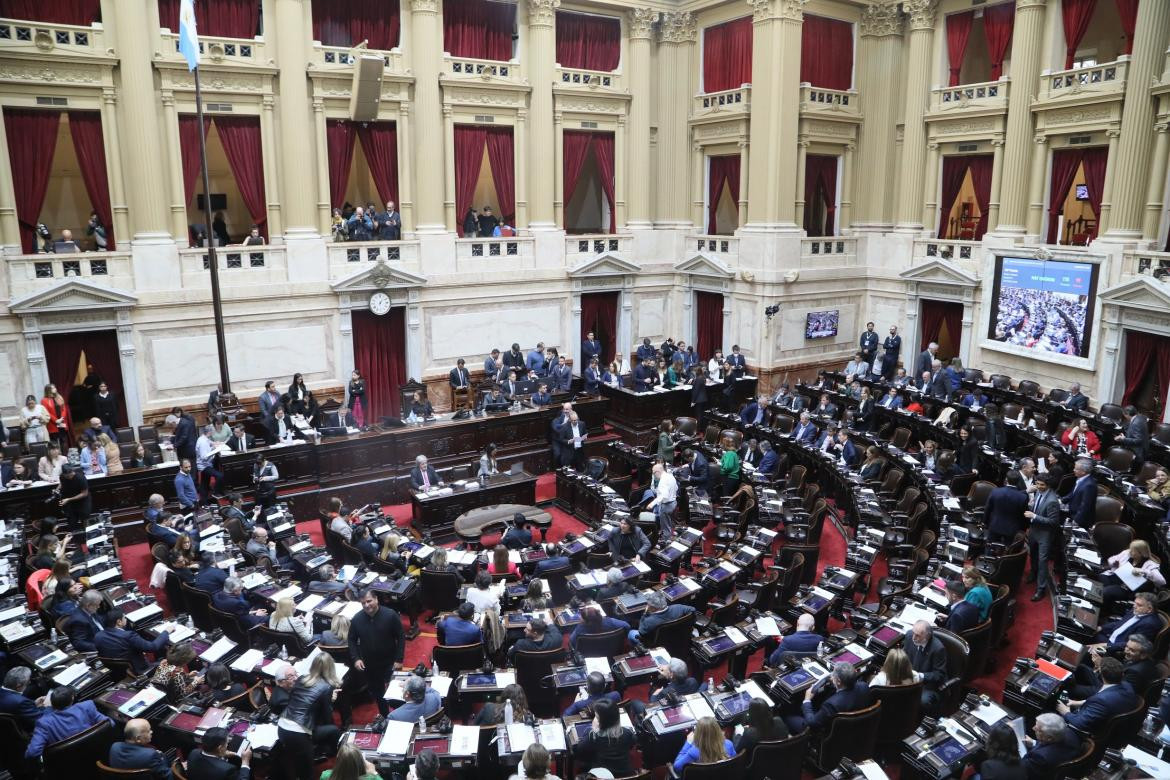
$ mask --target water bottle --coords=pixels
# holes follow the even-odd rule
[[[506,700],[504,707],[504,721],[505,725],[512,725],[514,721],[514,712],[512,702],[510,698]]]
[[[288,654],[286,646],[282,644],[280,648],[279,657],[282,661],[287,661],[288,657]]]
[[[418,721],[418,726],[420,735],[426,731],[426,719],[424,715],[420,715]]]
[[[195,626],[192,615],[189,613],[187,617],[187,621],[186,622],[187,628],[193,631],[195,630]]]
[[[58,633],[55,626],[50,629],[50,642],[54,645],[56,645],[58,641]]]
[[[438,663],[432,660],[432,677],[440,677],[440,669]]]
[[[709,694],[714,695],[715,691],[715,685],[712,677],[708,677],[707,689]]]

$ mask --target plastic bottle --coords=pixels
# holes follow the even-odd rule
[[[708,682],[707,689],[709,693],[713,695],[715,692],[715,685],[712,677],[708,677]]]
[[[426,719],[424,715],[420,715],[418,720],[419,734],[426,732]]]
[[[58,633],[55,626],[50,629],[50,642],[55,645],[57,644],[58,640]]]
[[[506,700],[504,707],[504,721],[505,725],[512,725],[514,721],[514,712],[512,702],[510,698]]]
[[[288,655],[287,648],[282,644],[280,649],[279,656],[282,661],[286,661],[288,659]]]

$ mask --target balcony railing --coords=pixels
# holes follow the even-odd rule
[[[858,96],[856,90],[833,90],[813,86],[807,83],[801,83],[801,112],[811,112],[818,113],[822,112],[859,114]]]
[[[402,72],[403,68],[402,59],[402,51],[398,48],[387,50],[363,49],[359,50],[350,47],[328,46],[314,40],[313,45],[313,54],[311,60],[315,66],[328,70],[334,68],[348,70],[361,55],[379,55],[383,58],[386,68],[393,72]]]
[[[266,55],[264,39],[258,36],[251,39],[223,38],[199,35],[199,48],[202,55],[214,63],[233,62],[257,65],[269,65]],[[162,51],[168,59],[178,59],[182,56],[179,52],[179,35],[164,28],[161,34],[164,42]]]
[[[342,278],[378,262],[385,262],[417,273],[421,273],[419,243],[415,241],[371,241],[367,242],[335,242],[327,244],[327,252],[331,279]]]
[[[492,273],[500,271],[516,271],[533,270],[536,266],[533,237],[514,236],[497,238],[466,238],[456,239],[456,258],[455,269],[456,273]]]
[[[1170,252],[1143,251],[1126,251],[1124,255],[1122,270],[1123,276],[1149,276],[1170,285]]]
[[[476,59],[446,55],[446,73],[457,78],[464,79],[500,80],[518,83],[522,81],[519,65],[514,61],[500,61]]]
[[[852,265],[856,263],[856,253],[857,239],[843,236],[827,236],[801,239],[801,267],[816,267],[824,265]]]
[[[744,84],[737,88],[716,92],[701,93],[695,97],[694,109],[696,114],[703,114],[726,111],[746,113],[750,111],[751,84]]]
[[[40,291],[69,278],[83,278],[106,287],[127,290],[134,290],[134,284],[130,252],[84,252],[82,253],[13,255],[3,258],[7,265],[9,284],[9,299],[16,299]]]
[[[220,247],[216,249],[216,259],[220,274],[220,283],[225,289],[237,285],[249,285],[287,281],[287,273],[284,247],[272,245],[258,246],[236,246]],[[184,288],[200,287],[209,284],[210,257],[206,249],[200,248],[179,249],[181,271]]]
[[[104,31],[101,23],[96,22],[90,26],[80,26],[0,18],[0,47],[9,51],[34,50],[48,53],[52,50],[69,51],[80,53],[105,53]]]
[[[738,256],[739,249],[738,245],[739,239],[733,236],[725,235],[697,234],[688,237],[688,248],[696,251],[725,259],[729,257]]]
[[[916,258],[938,258],[944,260],[975,260],[982,242],[941,239],[926,239],[914,241],[914,254]]]
[[[936,88],[932,90],[932,109],[952,111],[961,108],[1006,108],[1009,91],[1009,82],[1006,77],[997,81],[973,83],[950,87]]]
[[[559,74],[558,85],[568,87],[611,88],[619,87],[620,74],[614,72],[596,71],[559,67]]]
[[[1124,92],[1128,66],[1128,56],[1123,56],[1117,60],[1089,67],[1076,68],[1041,74],[1041,99],[1061,97],[1086,92],[1115,92],[1119,94]]]
[[[629,235],[596,234],[568,235],[565,240],[565,252],[567,264],[572,266],[584,260],[606,253],[623,253],[629,251],[632,239]]]

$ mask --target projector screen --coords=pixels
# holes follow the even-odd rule
[[[815,339],[835,337],[838,331],[839,310],[833,310],[810,312],[806,315],[805,339]]]
[[[1031,259],[1002,256],[997,258],[988,337],[994,341],[1037,352],[1088,358],[1092,332],[1092,322],[1097,282],[1097,265],[1090,263]]]

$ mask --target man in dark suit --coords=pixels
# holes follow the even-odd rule
[[[880,400],[879,405],[892,411],[896,411],[902,407],[902,399],[897,387],[890,386],[885,396]]]
[[[1059,551],[1062,535],[1059,500],[1054,490],[1050,489],[1048,482],[1050,478],[1045,474],[1036,473],[1033,480],[1036,496],[1032,510],[1025,511],[1024,515],[1031,523],[1028,533],[1028,541],[1032,566],[1032,572],[1028,581],[1035,581],[1039,584],[1031,601],[1039,601],[1047,591],[1052,583],[1049,562]]]
[[[416,457],[416,465],[411,469],[410,476],[410,480],[412,487],[415,491],[420,491],[444,485],[433,467],[429,465],[425,455],[420,455]]]
[[[1123,682],[1124,670],[1122,662],[1112,657],[1105,657],[1099,662],[1098,669],[1102,682],[1102,687],[1095,693],[1086,699],[1081,701],[1073,700],[1067,704],[1057,701],[1056,711],[1065,718],[1066,723],[1082,735],[1095,736],[1102,731],[1111,718],[1132,710],[1139,705],[1139,696]]]
[[[1140,467],[1147,457],[1149,444],[1149,429],[1147,417],[1142,414],[1132,404],[1123,408],[1123,415],[1126,425],[1124,436],[1116,439],[1115,443],[1132,451],[1136,455],[1135,467]]]
[[[1061,404],[1074,413],[1083,414],[1087,408],[1089,403],[1089,398],[1081,392],[1081,386],[1077,383],[1073,383],[1069,388],[1069,395]]]
[[[933,636],[933,628],[924,621],[917,621],[904,637],[903,648],[909,657],[912,669],[922,675],[924,686],[922,697],[922,706],[925,714],[932,715],[936,713],[940,700],[939,690],[947,678],[948,670],[947,652],[941,641]]]
[[[128,661],[132,672],[137,676],[146,672],[150,666],[143,653],[149,652],[157,656],[169,644],[169,633],[163,630],[154,641],[147,641],[133,631],[126,629],[127,622],[123,611],[116,607],[107,612],[105,621],[107,628],[97,634],[94,640],[99,657]]]
[[[551,369],[549,373],[554,392],[569,392],[571,388],[572,378],[572,370],[564,356],[559,356],[556,363]]]
[[[96,614],[103,601],[101,593],[92,589],[84,592],[81,598],[79,607],[65,624],[65,629],[71,643],[78,652],[93,652],[97,650],[95,639],[97,633],[104,630],[105,626]]]
[[[841,461],[849,468],[855,468],[860,460],[860,454],[855,446],[849,437],[848,431],[843,427],[837,432],[837,439],[835,445],[835,449]]]
[[[770,401],[767,396],[762,395],[756,400],[750,401],[740,410],[739,415],[741,422],[746,425],[751,424],[763,424],[767,418]]]
[[[988,541],[1008,544],[1014,539],[1017,533],[1026,529],[1028,524],[1025,514],[1028,508],[1028,496],[1024,489],[1022,479],[1018,471],[1012,470],[1007,473],[1006,484],[992,490],[985,504],[984,511],[984,518],[988,531]]]
[[[212,594],[212,606],[219,610],[233,615],[239,619],[246,629],[267,622],[267,611],[263,609],[253,609],[244,595],[241,581],[233,577],[228,577],[224,584],[223,589]]]
[[[1124,665],[1122,681],[1139,695],[1143,695],[1149,686],[1161,678],[1161,671],[1152,657],[1153,651],[1153,644],[1149,638],[1142,634],[1130,634],[1127,639],[1123,652]],[[1101,662],[1112,657],[1099,653],[1089,653],[1086,661],[1082,661],[1074,671],[1075,683],[1068,691],[1073,700],[1085,700],[1102,688],[1103,680],[1098,670]]]
[[[227,571],[217,566],[214,555],[209,552],[203,552],[200,557],[200,570],[195,576],[192,585],[197,589],[213,595],[222,589],[228,577]]]
[[[124,728],[124,741],[112,743],[109,753],[109,766],[115,769],[128,770],[138,770],[147,769],[151,770],[151,776],[157,780],[171,780],[172,774],[165,755],[151,746],[152,728],[149,721],[138,717],[127,722]]]
[[[806,691],[802,705],[801,715],[787,716],[785,720],[790,732],[794,734],[806,728],[819,732],[826,731],[832,720],[840,713],[857,711],[872,705],[872,696],[865,681],[859,680],[857,671],[851,664],[844,662],[834,663],[829,680],[812,686]],[[835,691],[816,708],[813,704],[813,698],[827,685],[831,685]]]
[[[660,378],[654,365],[653,358],[641,360],[634,368],[632,373],[633,385],[633,389],[639,392],[651,390],[660,383]]]
[[[936,360],[933,364],[932,377],[926,394],[939,399],[945,400],[949,399],[952,392],[952,388],[950,378],[948,372],[944,371],[941,362]]]
[[[636,356],[639,361],[654,360],[656,357],[656,351],[651,342],[650,337],[643,337],[643,343],[636,349]]]
[[[760,441],[760,448],[762,455],[759,463],[757,467],[757,473],[770,477],[774,475],[779,465],[779,457],[768,440]]]
[[[797,619],[796,630],[792,633],[781,638],[779,646],[771,654],[767,660],[769,666],[779,666],[786,657],[802,657],[816,654],[819,646],[824,640],[823,636],[815,632],[815,619],[811,614],[803,613]]]
[[[943,627],[957,635],[974,627],[979,624],[979,608],[973,603],[965,601],[967,588],[961,580],[952,580],[947,582],[945,592],[950,609]]]
[[[1163,626],[1161,617],[1156,611],[1153,593],[1141,592],[1134,595],[1134,604],[1132,610],[1121,617],[1107,623],[1101,628],[1096,638],[1097,643],[1105,643],[1103,651],[1112,654],[1120,654],[1129,638],[1136,634],[1143,635],[1152,641]]]
[[[252,450],[256,447],[254,437],[246,433],[244,427],[241,423],[237,423],[232,430],[232,436],[228,439],[227,443],[230,449],[237,453],[244,453]]]
[[[932,367],[935,359],[935,354],[938,348],[938,344],[934,342],[930,342],[927,347],[918,357],[915,364],[915,369],[912,376],[919,377],[925,372],[932,371]]]
[[[32,732],[37,721],[44,712],[44,697],[35,701],[24,695],[31,678],[31,668],[22,666],[15,666],[8,671],[3,680],[3,687],[0,687],[0,713],[13,716],[25,731]]]
[[[1025,744],[1031,746],[1024,757],[1023,762],[1029,780],[1056,780],[1058,766],[1071,760],[1079,755],[1082,745],[1082,740],[1065,722],[1059,714],[1049,712],[1040,714],[1037,718],[1034,726],[1035,740],[1026,739]]]
[[[815,406],[811,413],[827,418],[836,418],[838,412],[838,408],[836,404],[832,403],[827,393],[822,393],[819,399],[819,403]]]
[[[593,358],[588,362],[586,367],[582,374],[583,380],[583,385],[585,392],[591,395],[596,395],[600,392],[599,388],[602,382],[602,373],[597,359]]]
[[[792,437],[794,441],[806,444],[811,444],[814,440],[817,434],[817,430],[816,426],[812,424],[809,412],[805,411],[801,413],[798,424],[793,429]]]
[[[689,448],[683,453],[684,461],[688,464],[689,474],[682,482],[687,485],[694,487],[701,495],[706,495],[710,486],[711,474],[709,462],[704,454],[695,448]]]
[[[998,452],[1007,450],[1007,436],[1006,425],[998,412],[998,407],[986,406],[985,411],[987,416],[985,425],[984,444]]]
[[[641,641],[641,637],[650,634],[663,624],[679,619],[696,612],[694,607],[683,604],[669,604],[665,595],[659,591],[654,591],[647,598],[647,605],[639,623],[638,628],[629,632],[628,637],[631,643]]]
[[[866,330],[861,335],[859,339],[859,345],[863,358],[868,365],[876,372],[877,368],[875,361],[879,342],[879,338],[875,331],[873,322],[866,323]]]
[[[483,641],[482,629],[474,622],[475,616],[475,606],[469,602],[463,602],[458,607],[455,615],[449,615],[439,622],[437,627],[442,637],[439,644],[448,646],[477,644]]]
[[[672,658],[668,665],[658,665],[659,681],[654,682],[648,698],[648,702],[657,703],[664,702],[672,695],[679,699],[699,691],[699,682],[694,678],[690,676],[686,662],[679,658]],[[635,699],[630,702],[629,712],[632,717],[640,720],[645,713],[646,703]],[[658,683],[663,680],[667,681],[663,684]]]
[[[517,650],[527,652],[552,650],[561,648],[563,641],[562,633],[556,625],[547,623],[544,619],[535,616],[525,626],[524,635],[508,648],[507,652],[510,659]]]
[[[581,354],[585,365],[588,366],[593,359],[597,359],[600,363],[601,355],[601,345],[597,340],[593,331],[588,331],[582,343],[581,348]]]
[[[515,371],[509,371],[506,378],[500,384],[501,389],[506,400],[510,402],[515,400],[519,390]]]
[[[572,410],[571,402],[564,402],[561,407],[561,413],[551,421],[549,435],[553,467],[556,468],[565,465],[565,459],[569,456],[565,451],[563,430],[569,423]]]
[[[508,371],[512,370],[516,371],[518,377],[525,374],[525,357],[521,350],[518,343],[513,343],[509,352],[505,353],[502,358],[502,363],[504,370]]]
[[[732,370],[732,377],[736,379],[743,377],[746,372],[746,358],[741,354],[739,345],[733,345],[731,354],[728,356],[727,361],[730,365]]]
[[[227,741],[228,733],[226,729],[216,727],[207,730],[201,741],[201,747],[192,751],[188,757],[186,774],[189,780],[249,780],[251,771],[250,766],[252,751],[250,747],[241,754],[239,767],[228,759]]]
[[[194,418],[186,414],[181,407],[174,407],[171,412],[177,419],[174,430],[172,443],[179,459],[187,459],[194,463],[196,459],[195,443],[198,436]]]
[[[470,387],[470,379],[469,374],[465,366],[465,361],[462,357],[457,360],[457,366],[449,372],[449,384],[453,390]]]
[[[1075,486],[1067,501],[1070,519],[1084,530],[1090,530],[1096,521],[1095,513],[1098,494],[1097,484],[1093,475],[1095,469],[1093,460],[1088,458],[1078,458],[1074,465],[1073,474],[1077,477]]]
[[[268,443],[271,444],[303,437],[300,431],[288,418],[283,407],[279,405],[275,410],[273,417],[266,419],[264,425],[268,432]]]
[[[52,709],[44,713],[36,722],[33,733],[25,752],[26,758],[40,758],[46,747],[81,733],[86,730],[101,723],[111,723],[110,719],[98,712],[92,700],[87,700],[75,703],[76,692],[71,686],[60,686],[53,689],[49,696]]]

